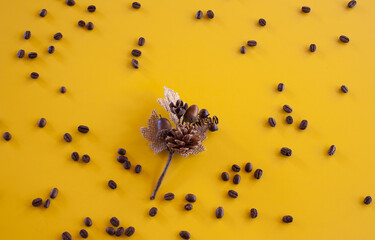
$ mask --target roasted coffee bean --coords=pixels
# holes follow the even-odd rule
[[[283,220],[284,223],[289,223],[293,222],[293,217],[289,215],[285,215],[287,216],[284,216],[282,220]]]
[[[79,160],[79,156],[78,152],[74,152],[71,154],[71,158],[75,161],[78,161]]]
[[[156,207],[152,207],[149,211],[149,215],[152,217],[156,216],[158,212],[158,209]]]
[[[35,52],[31,52],[28,54],[28,58],[33,59],[37,58],[38,54]]]
[[[311,10],[311,8],[306,6],[304,6],[301,8],[302,12],[307,13],[309,13]]]
[[[63,37],[62,33],[58,32],[59,33],[54,34],[53,38],[56,40],[61,40]]]
[[[198,10],[196,14],[196,19],[201,19],[203,16],[203,12],[200,10]]]
[[[94,28],[94,24],[92,22],[88,22],[86,26],[87,29],[89,30],[93,30]]]
[[[347,6],[349,7],[347,8],[352,8],[356,6],[357,2],[354,0],[353,0],[349,2]]]
[[[343,85],[341,87],[341,91],[344,93],[348,93],[349,90],[348,90],[347,86]]]
[[[61,91],[59,92],[63,94],[66,93],[67,90],[65,86],[61,86],[59,90]]]
[[[247,53],[246,52],[246,48],[247,47],[243,46],[240,48],[240,52],[243,54]]]
[[[143,46],[145,43],[145,38],[141,37],[138,39],[138,44],[139,46]]]
[[[262,18],[261,17],[258,21],[259,25],[261,26],[265,26],[266,24],[266,20]]]
[[[72,137],[69,133],[65,133],[63,137],[66,142],[71,142],[72,141]]]
[[[127,160],[126,160],[123,165],[126,170],[129,170],[131,167],[131,162]]]
[[[281,92],[284,91],[285,87],[286,86],[282,83],[279,83],[277,89],[280,93]]]
[[[172,193],[168,193],[164,195],[164,199],[166,200],[170,200],[169,201],[174,199],[175,197],[176,196]]]
[[[291,156],[292,154],[292,150],[286,147],[282,147],[284,148],[281,148],[280,153],[285,156]]]
[[[246,162],[245,169],[246,172],[251,172],[253,168],[253,166],[249,161],[247,164]]]
[[[88,233],[85,229],[81,229],[80,232],[80,236],[83,238],[87,238],[88,237]]]
[[[235,184],[239,184],[241,180],[241,176],[238,174],[236,174],[233,178],[233,183]]]
[[[138,174],[142,171],[142,166],[140,165],[136,165],[134,169],[134,172]]]
[[[96,6],[92,5],[89,5],[87,9],[89,13],[90,11],[91,13],[96,11]]]
[[[286,113],[292,113],[293,110],[292,109],[289,105],[285,105],[284,104],[283,109]]]
[[[116,189],[117,187],[116,181],[115,183],[113,180],[109,180],[108,185],[111,189]]]
[[[78,21],[78,26],[80,27],[84,27],[86,25],[85,21],[81,20]]]
[[[32,201],[32,206],[37,207],[41,206],[43,204],[43,200],[41,198],[37,198]]]
[[[72,240],[72,237],[70,233],[69,232],[66,232],[62,233],[62,239],[65,240]]]
[[[106,230],[106,232],[110,235],[114,235],[115,233],[115,229],[111,227],[107,227]]]
[[[84,219],[84,224],[88,227],[92,226],[93,223],[92,222],[91,218],[87,217]]]
[[[348,43],[350,41],[348,37],[343,35],[342,34],[339,38],[340,41],[344,43]]]
[[[268,120],[268,122],[271,127],[275,127],[276,125],[276,120],[274,118],[270,117]]]
[[[5,132],[3,135],[4,140],[9,141],[11,140],[12,136],[9,132]]]
[[[51,54],[54,53],[55,49],[55,47],[53,46],[49,46],[47,51],[49,51],[47,52]]]
[[[288,116],[286,117],[286,121],[288,124],[292,124],[293,122],[294,121],[292,116]]]
[[[193,194],[187,194],[185,197],[186,201],[193,203],[196,202],[196,196]]]
[[[47,10],[46,9],[42,9],[39,13],[40,18],[41,17],[45,17],[47,14]]]
[[[250,210],[250,217],[252,218],[256,218],[258,216],[258,212],[257,209],[253,208]]]
[[[135,232],[135,228],[131,226],[129,227],[125,230],[125,235],[129,237],[133,235]]]
[[[336,146],[335,145],[331,145],[328,151],[328,155],[331,156],[335,154],[336,150]]]
[[[206,16],[210,19],[213,19],[214,17],[214,12],[212,10],[208,10],[206,14],[208,15]]]
[[[365,203],[363,204],[369,205],[372,201],[372,197],[370,196],[366,196],[363,202]]]
[[[184,208],[185,210],[189,211],[193,209],[193,205],[189,203],[185,205]]]
[[[309,48],[310,52],[315,52],[317,48],[315,44],[311,44]]]
[[[117,154],[124,155],[126,154],[126,150],[123,148],[119,148],[117,152],[119,153]]]
[[[241,169],[239,165],[235,164],[233,165],[232,166],[232,171],[237,172],[239,172]]]
[[[125,230],[123,229],[125,228],[121,227],[117,229],[115,235],[118,236],[118,237],[123,235]]]
[[[47,199],[44,204],[44,208],[49,208],[50,204],[50,199]]]
[[[20,49],[17,53],[17,57],[19,58],[23,58],[25,55],[25,51],[22,49]]]
[[[299,126],[299,129],[304,130],[306,129],[308,125],[308,121],[306,120],[302,120]]]
[[[38,127],[40,128],[44,128],[45,127],[47,122],[45,118],[40,118],[38,122]]]
[[[184,239],[190,239],[191,236],[189,232],[185,231],[180,231],[180,233],[179,233],[181,238]]]
[[[229,179],[229,174],[227,172],[223,172],[221,175],[221,177],[224,181],[228,181]]]
[[[142,52],[140,50],[134,49],[133,49],[131,53],[133,56],[137,57],[141,56]]]
[[[125,163],[125,161],[128,161],[128,158],[125,156],[120,155],[120,156],[117,157],[117,161],[121,163]]]
[[[58,189],[57,188],[53,188],[50,193],[50,197],[51,199],[55,199],[57,197],[58,193]]]
[[[216,218],[220,219],[223,218],[224,215],[224,211],[223,207],[218,207],[216,210]]]
[[[25,31],[24,35],[24,39],[28,40],[28,38],[29,40],[31,36],[31,32],[29,31]]]
[[[82,133],[88,133],[89,131],[89,127],[88,127],[84,125],[79,125],[78,127],[78,131]]]
[[[141,8],[141,4],[137,2],[133,2],[132,5],[132,7],[136,9],[140,9]]]
[[[131,62],[133,67],[137,69],[139,68],[139,63],[136,59],[132,59]]]
[[[261,178],[263,174],[263,170],[261,169],[256,169],[254,173],[254,178],[259,179]]]
[[[247,43],[248,46],[253,47],[257,46],[257,41],[253,40],[249,40]]]
[[[110,223],[115,227],[118,227],[120,225],[120,221],[117,219],[119,218],[113,217],[110,219]]]
[[[82,156],[82,161],[85,163],[89,163],[91,159],[89,155],[85,154]]]
[[[233,190],[229,190],[228,193],[228,195],[232,198],[237,198],[238,197],[238,193],[237,192]]]
[[[66,4],[69,6],[74,6],[75,5],[75,1],[73,0],[66,0]]]

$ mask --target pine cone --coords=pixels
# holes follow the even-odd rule
[[[179,120],[182,116],[183,116],[188,108],[188,104],[183,102],[183,101],[179,99],[179,100],[176,101],[176,103],[175,105],[172,101],[169,106],[170,106],[171,112],[175,114]]]
[[[178,124],[177,129],[172,129],[169,134],[165,139],[167,147],[172,151],[174,151],[180,154],[186,154],[193,151],[195,149],[201,144],[201,137],[198,133],[198,132],[195,128],[195,126],[183,125],[179,125]]]

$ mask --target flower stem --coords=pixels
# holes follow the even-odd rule
[[[168,169],[172,159],[174,152],[175,151],[169,151],[169,157],[162,173],[158,180],[158,181],[153,192],[151,198],[150,196],[150,200],[154,200],[157,192],[159,188],[160,187],[166,173]]]

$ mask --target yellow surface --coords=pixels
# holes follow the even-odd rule
[[[131,9],[131,1],[78,0],[76,6],[68,7],[63,0],[56,1],[41,0],[35,1],[13,0],[2,2],[0,50],[1,56],[0,107],[0,132],[9,131],[14,136],[10,142],[0,141],[0,239],[60,239],[62,231],[68,231],[77,239],[85,217],[90,216],[95,224],[88,230],[90,239],[109,239],[105,231],[112,216],[117,216],[125,228],[131,225],[137,229],[133,239],[179,239],[179,230],[188,230],[194,239],[369,239],[375,236],[375,204],[366,206],[361,202],[366,195],[375,195],[375,166],[373,149],[375,128],[372,123],[375,113],[374,77],[375,35],[373,30],[375,1],[361,0],[354,9],[346,9],[347,0],[317,1],[262,1],[194,0],[188,1],[144,0],[140,10]],[[204,144],[208,151],[186,159],[179,157],[174,158],[156,200],[150,202],[149,197],[167,159],[166,152],[155,156],[138,129],[145,126],[153,108],[166,116],[166,112],[156,103],[156,99],[163,96],[163,85],[180,93],[183,100],[206,108],[220,118],[219,132],[210,134]],[[220,180],[221,171],[229,171],[233,162],[243,166],[248,161],[265,172],[259,181],[241,170],[242,180],[238,186]],[[126,147],[131,164],[141,164],[144,168],[140,176],[125,170],[116,160],[118,147]],[[31,207],[31,200],[37,197],[46,199],[52,187],[59,187],[60,193],[48,209]],[[132,69],[130,52],[134,47],[142,50],[139,70]],[[17,59],[16,54],[20,48],[40,53],[36,60]],[[198,199],[190,213],[183,210],[186,193],[195,193]],[[295,122],[291,127],[283,121],[287,115],[281,110],[284,104],[292,105]],[[92,156],[89,164],[73,162],[69,156],[74,151]],[[214,10],[215,18],[195,20],[195,12],[199,10]],[[250,49],[243,55],[239,53],[239,48],[252,38],[258,41],[258,46]],[[77,26],[79,19],[93,22],[96,28],[90,32]],[[279,151],[284,145],[293,149],[293,156],[289,158],[280,157]],[[225,217],[218,221],[213,214],[219,205],[225,208]],[[162,201],[165,192],[174,192],[177,198],[171,202]],[[87,124],[91,131],[85,135],[76,131],[79,124]],[[286,213],[294,216],[293,224],[282,224],[281,219]],[[298,131],[298,124],[303,118],[309,121],[308,130]],[[228,199],[227,192],[230,188],[239,192],[239,199]],[[152,219],[147,212],[153,205],[159,208],[159,214]],[[326,152],[331,144],[337,145],[337,153],[330,158]],[[110,178],[118,182],[118,189],[113,191],[106,186]],[[257,219],[249,219],[249,210],[254,207],[260,212]],[[267,123],[268,116],[276,117],[277,128],[270,128]],[[38,128],[36,124],[42,116],[49,121],[44,129]],[[67,143],[61,139],[66,131],[73,135],[73,143]],[[300,9],[303,4],[313,8],[310,14],[301,14]],[[351,39],[347,45],[337,41],[342,33]],[[88,4],[95,4],[98,10],[92,14],[85,11]],[[136,43],[140,35],[146,38],[146,46],[138,47]],[[259,27],[256,22],[261,16],[267,20],[267,27]],[[54,41],[52,35],[61,31],[65,37],[60,41]],[[349,94],[342,94],[338,89],[343,83],[349,87]],[[283,94],[275,90],[279,81],[286,84]],[[307,49],[311,42],[317,44],[317,52],[309,53]],[[41,8],[49,10],[45,19],[37,16]],[[23,39],[24,30],[30,30],[33,36],[27,41]],[[28,75],[33,71],[39,72],[40,78],[33,81]],[[57,48],[53,55],[46,53],[49,44]],[[68,87],[64,96],[57,91],[61,85]]]

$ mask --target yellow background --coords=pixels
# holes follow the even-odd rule
[[[133,226],[137,229],[133,239],[179,239],[179,230],[188,230],[194,239],[369,239],[375,236],[375,204],[365,206],[362,202],[366,195],[375,195],[374,126],[375,80],[374,68],[375,46],[374,22],[375,1],[361,0],[354,9],[346,9],[347,0],[315,1],[298,1],[192,0],[188,1],[144,0],[140,10],[131,9],[131,1],[79,0],[74,7],[68,7],[63,0],[3,1],[0,28],[0,73],[0,132],[8,131],[14,136],[10,142],[0,141],[0,239],[60,239],[61,233],[68,230],[77,239],[85,217],[90,216],[95,224],[88,229],[90,239],[109,239],[105,231],[112,216],[117,216],[124,227]],[[155,107],[161,115],[166,113],[156,102],[157,97],[163,97],[163,86],[175,89],[184,101],[206,108],[220,118],[219,133],[209,133],[205,142],[206,152],[187,158],[175,156],[156,200],[150,202],[149,197],[167,159],[166,152],[155,156],[139,132]],[[241,171],[242,180],[239,186],[220,180],[221,172],[230,170],[232,164],[237,163],[243,167],[246,161],[265,171],[259,182],[250,174]],[[140,175],[125,170],[116,160],[118,147],[125,147],[132,165],[141,164],[144,168]],[[48,209],[31,207],[31,200],[37,197],[47,198],[52,187],[56,187],[61,191]],[[195,193],[198,199],[191,213],[183,210],[186,193]],[[16,58],[16,53],[20,48],[40,53],[36,60]],[[91,155],[91,163],[74,162],[69,158],[72,151]],[[130,51],[135,48],[142,50],[139,70],[132,68]],[[287,125],[282,107],[286,103],[293,108],[294,125]],[[195,20],[195,12],[199,10],[214,10],[215,18]],[[239,48],[251,39],[258,40],[258,47],[250,48],[245,55],[239,54]],[[79,19],[93,22],[96,28],[91,32],[76,25]],[[280,157],[279,149],[284,146],[293,148],[293,157]],[[222,220],[215,219],[215,208],[224,206],[225,216]],[[76,131],[79,124],[89,125],[91,131],[85,135]],[[167,192],[176,193],[176,199],[168,203],[161,198]],[[294,217],[293,224],[283,224],[280,219],[288,213]],[[228,199],[227,192],[230,188],[240,192],[237,199]],[[159,214],[152,219],[147,212],[153,205],[159,208]],[[330,158],[326,152],[331,144],[337,145],[337,153]],[[44,116],[48,123],[44,129],[37,128],[37,120]],[[257,219],[249,219],[249,210],[254,207],[260,212]],[[266,122],[271,115],[277,120],[277,128],[270,128]],[[303,118],[310,122],[305,132],[297,128]],[[109,179],[115,180],[119,187],[114,191],[106,187]],[[73,137],[73,143],[63,142],[62,135],[69,131]],[[338,37],[343,34],[351,38],[348,44],[338,43]],[[301,14],[301,5],[311,6],[310,14]],[[61,31],[64,37],[61,41],[54,41],[52,35]],[[275,91],[279,82],[285,83],[286,89],[282,93]],[[259,27],[257,22],[260,17],[267,19],[267,27]],[[143,48],[136,45],[139,36],[147,38]],[[41,74],[39,79],[33,80],[28,76],[33,70]],[[342,94],[339,89],[343,83],[349,87],[349,94]],[[87,13],[89,3],[97,6],[96,13]],[[49,11],[44,19],[37,15],[43,7]],[[307,51],[311,43],[318,45],[315,54]],[[31,30],[31,40],[23,39],[24,30]],[[54,54],[47,54],[49,44],[57,47]],[[63,95],[58,90],[60,86],[67,86],[67,93]]]

